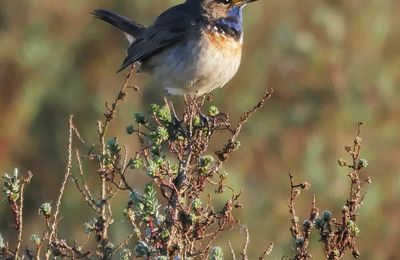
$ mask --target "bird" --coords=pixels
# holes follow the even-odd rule
[[[119,72],[136,63],[139,71],[150,73],[155,80],[162,84],[168,95],[189,95],[193,97],[198,97],[209,93],[215,89],[221,88],[233,78],[237,72],[241,61],[243,40],[243,10],[246,5],[257,0],[188,0],[168,9],[158,16],[153,24],[148,27],[135,22],[128,18],[105,9],[97,9],[91,12],[97,18],[114,26],[123,32],[130,44],[127,50],[127,55],[118,71]]]

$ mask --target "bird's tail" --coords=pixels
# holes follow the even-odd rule
[[[95,17],[108,23],[109,23],[124,32],[127,38],[131,43],[135,38],[146,30],[146,27],[142,25],[138,24],[127,18],[110,11],[102,9],[98,9],[91,12]]]

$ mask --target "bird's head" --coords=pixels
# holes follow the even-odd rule
[[[242,8],[249,3],[257,1],[258,0],[200,0],[200,1],[205,12],[208,17],[212,20],[217,20],[222,18],[226,18],[232,16],[232,14],[237,15],[241,15]]]

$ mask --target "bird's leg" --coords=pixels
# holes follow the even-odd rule
[[[186,107],[189,107],[191,103],[192,99],[192,96],[189,94],[185,94],[183,95],[184,99],[184,102]]]
[[[164,101],[165,103],[169,108],[172,112],[172,119],[175,130],[176,129],[182,134],[185,136],[186,136],[186,133],[184,128],[182,125],[184,119],[180,119],[177,114],[172,101],[168,100],[168,98],[166,97],[164,97]]]
[[[164,101],[167,107],[168,106],[172,112],[174,118],[176,122],[180,122],[181,121],[178,116],[177,117],[176,111],[174,107],[173,102],[167,99],[169,98],[165,97],[164,96]]]
[[[201,99],[198,103],[196,97],[195,100],[195,104],[197,112],[197,113],[200,117],[200,119],[204,122],[208,122],[208,116],[204,114],[203,113],[201,109],[203,106],[205,102],[206,98],[206,96],[203,96],[198,98]]]

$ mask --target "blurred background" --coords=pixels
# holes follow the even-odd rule
[[[339,215],[349,188],[346,169],[340,168],[335,160],[346,155],[343,146],[351,143],[356,134],[356,124],[362,120],[363,156],[370,162],[365,172],[373,178],[359,217],[360,234],[358,241],[362,259],[395,259],[399,255],[400,211],[400,42],[400,0],[333,0],[329,1],[315,0],[262,0],[245,8],[245,34],[242,64],[237,76],[223,89],[214,92],[214,103],[234,120],[259,100],[266,88],[274,88],[275,93],[271,101],[246,126],[240,138],[242,147],[224,167],[230,175],[230,185],[242,191],[242,201],[246,208],[237,212],[241,222],[249,227],[251,237],[250,252],[251,259],[255,259],[270,241],[276,243],[270,259],[280,259],[285,255],[291,255],[292,241],[288,230],[290,223],[287,206],[289,190],[288,172],[294,174],[297,180],[308,180],[312,185],[311,191],[303,194],[298,203],[298,214],[303,218],[309,213],[312,193],[316,194],[318,207]],[[93,18],[88,12],[97,8],[111,9],[146,25],[150,25],[163,10],[181,1],[103,0],[68,1],[34,0],[16,1],[0,0],[0,173],[10,172],[17,166],[22,174],[29,170],[34,173],[34,179],[26,194],[26,236],[43,229],[43,224],[34,212],[44,201],[54,201],[66,164],[66,150],[69,114],[75,114],[75,123],[89,143],[96,142],[96,121],[102,118],[105,102],[114,98],[125,77],[124,73],[115,73],[125,55],[126,41],[116,29]],[[148,104],[162,101],[163,90],[146,75],[140,74],[135,81],[140,90],[129,97],[119,112],[112,133],[129,143],[124,127],[131,123],[134,111],[147,111]],[[82,242],[82,221],[90,221],[90,212],[80,208],[84,202],[71,184],[66,193],[70,199],[63,204],[62,232]],[[5,238],[12,239],[8,207],[0,203],[0,232]],[[226,248],[228,237],[239,250],[245,236],[234,229],[216,243]],[[315,259],[321,259],[321,246],[315,236],[312,251]],[[116,222],[113,236],[117,237],[125,226]]]

